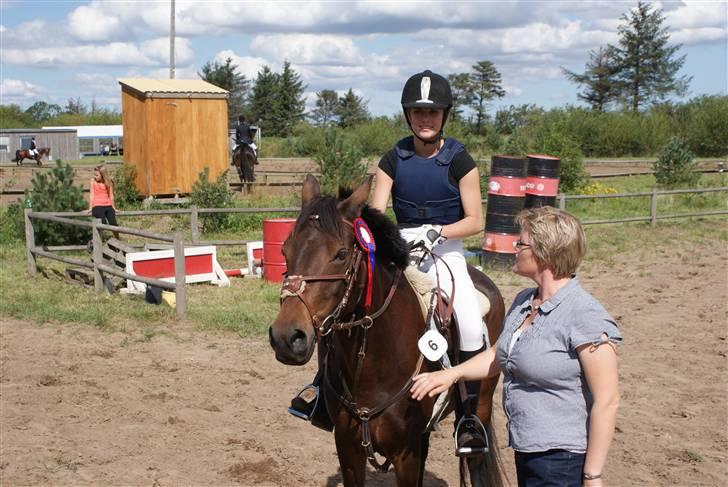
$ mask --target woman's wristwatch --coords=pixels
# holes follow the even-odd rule
[[[599,479],[603,476],[600,474],[592,474],[584,472],[583,475],[583,479],[586,480],[594,480]]]

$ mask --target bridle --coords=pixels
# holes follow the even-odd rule
[[[333,331],[347,330],[360,326],[366,329],[370,328],[378,317],[386,311],[396,290],[402,271],[397,268],[390,290],[381,307],[374,313],[367,312],[364,317],[344,322],[340,321],[341,316],[347,308],[355,282],[364,256],[364,251],[354,242],[352,262],[344,274],[298,275],[291,275],[284,278],[281,286],[280,297],[281,305],[286,298],[295,296],[302,302],[309,315],[318,339],[326,336]],[[346,290],[341,300],[334,310],[323,318],[313,311],[304,294],[308,283],[320,281],[342,281],[346,281]],[[354,226],[349,220],[342,219],[347,225]],[[309,218],[313,220],[318,219],[318,215],[313,215]]]

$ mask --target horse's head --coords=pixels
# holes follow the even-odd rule
[[[292,232],[282,247],[287,269],[287,276],[282,285],[280,310],[269,331],[270,343],[275,352],[277,360],[288,365],[303,365],[309,361],[315,348],[317,333],[323,322],[335,312],[344,298],[351,273],[355,266],[355,239],[351,222],[360,214],[367,200],[371,185],[371,176],[347,198],[339,200],[332,197],[321,197],[319,184],[315,177],[308,175],[304,183],[302,194],[302,209]]]

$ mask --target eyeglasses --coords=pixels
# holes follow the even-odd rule
[[[523,250],[523,249],[532,247],[532,245],[526,243],[519,239],[513,243],[514,247],[517,251]]]

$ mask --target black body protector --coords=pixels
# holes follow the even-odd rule
[[[413,132],[414,136],[426,144],[433,144],[438,142],[442,137],[442,128],[444,128],[453,100],[451,88],[448,80],[442,76],[432,72],[430,70],[426,70],[421,73],[416,74],[409,78],[404,86],[401,98],[401,103],[407,123],[411,128],[411,123],[406,109],[413,108],[425,108],[444,109],[444,113],[441,130],[437,136],[432,139],[428,140],[423,139]]]

